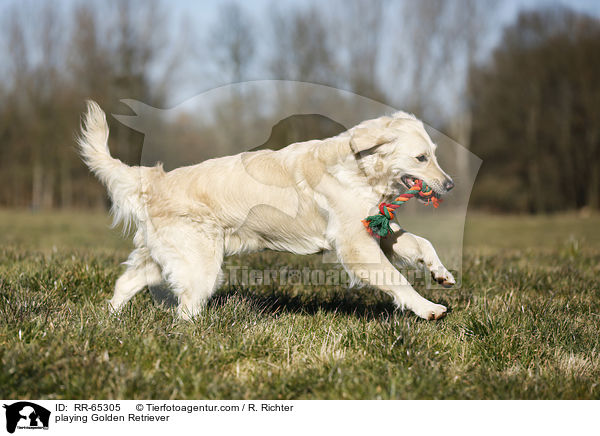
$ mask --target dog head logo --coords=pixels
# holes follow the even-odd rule
[[[48,429],[50,416],[51,412],[43,407],[31,402],[22,401],[8,405],[4,405],[6,416],[6,428],[9,433],[14,433],[17,428],[22,429]]]

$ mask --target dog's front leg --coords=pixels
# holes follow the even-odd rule
[[[428,320],[439,319],[446,315],[446,307],[429,301],[420,295],[392,264],[384,254],[379,246],[378,242],[367,234],[361,227],[354,232],[347,231],[337,239],[336,244],[337,253],[346,270],[361,281],[367,284],[380,289],[392,296],[396,305],[402,309],[407,308],[411,310],[420,317]]]
[[[388,259],[393,263],[397,263],[414,265],[418,263],[424,264],[436,281],[445,287],[450,287],[455,284],[455,280],[453,276],[444,266],[438,256],[431,242],[426,239],[404,231],[396,223],[392,224],[393,234],[389,235],[381,241],[381,248]]]

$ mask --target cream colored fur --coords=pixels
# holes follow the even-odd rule
[[[105,185],[112,200],[115,221],[135,228],[135,249],[128,258],[126,271],[117,281],[111,305],[117,311],[142,288],[166,281],[179,300],[179,315],[187,320],[197,316],[217,286],[224,256],[244,252],[269,249],[305,254],[334,249],[340,262],[357,281],[376,287],[391,295],[399,308],[408,308],[424,319],[439,319],[445,315],[447,309],[420,296],[394,266],[397,262],[424,263],[438,281],[450,286],[455,280],[442,264],[430,243],[424,239],[402,231],[394,224],[395,234],[381,243],[367,234],[360,220],[374,212],[377,205],[399,187],[403,175],[422,179],[441,195],[452,187],[451,180],[438,165],[433,144],[420,121],[413,116],[402,112],[367,121],[333,138],[292,144],[278,151],[264,150],[215,159],[166,172],[160,167],[131,167],[110,156],[107,144],[109,132],[104,113],[96,103],[89,101],[79,144],[84,161]]]

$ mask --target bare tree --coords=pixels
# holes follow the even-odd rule
[[[338,2],[330,12],[332,19],[332,25],[336,30],[333,34],[336,50],[336,60],[339,66],[338,70],[343,70],[347,84],[353,92],[383,102],[390,101],[389,94],[382,89],[382,78],[379,73],[382,66],[382,55],[386,49],[385,34],[395,39],[400,30],[389,26],[385,15],[392,7],[388,0],[376,0],[368,2],[368,8],[364,0],[349,0],[351,1]]]
[[[408,102],[408,106],[415,112],[426,119],[442,123],[450,114],[464,111],[467,106],[468,97],[464,79],[470,65],[477,59],[487,34],[487,28],[494,10],[494,3],[488,0],[429,0],[417,2],[404,1],[397,12],[400,16],[396,75],[405,79],[405,85],[399,97]],[[466,140],[467,135],[460,140]]]
[[[218,21],[212,30],[210,36],[210,45],[213,52],[212,54],[221,74],[225,74],[228,82],[240,82],[246,78],[250,67],[254,58],[255,50],[255,35],[253,25],[246,12],[236,3],[227,3],[220,6]]]
[[[27,2],[15,3],[4,18],[4,25],[0,29],[0,42],[5,61],[1,67],[5,73],[2,89],[3,98],[0,104],[0,139],[2,143],[0,154],[0,204],[8,205],[29,206],[35,209],[95,204],[105,195],[84,169],[73,147],[73,133],[77,127],[84,98],[96,98],[112,113],[118,106],[118,99],[129,97],[141,99],[155,105],[161,103],[165,87],[157,80],[158,62],[170,59],[164,54],[164,22],[167,17],[157,4],[138,1],[78,4],[62,15],[50,2],[38,8]],[[129,152],[142,138],[117,125],[112,127],[121,156],[130,161],[139,160],[139,155]]]
[[[272,38],[274,50],[271,56],[270,68],[276,78],[334,85],[336,76],[335,54],[332,48],[332,35],[323,14],[313,6],[305,9],[287,10],[274,9],[271,15]]]
[[[25,17],[24,10],[16,6],[9,12],[6,38],[12,56],[8,58],[9,81],[12,86],[12,93],[7,97],[15,105],[11,108],[15,112],[12,124],[6,126],[7,132],[14,132],[14,147],[18,149],[15,157],[30,164],[30,169],[13,173],[15,178],[30,177],[30,182],[26,182],[30,189],[31,206],[35,209],[54,206],[55,200],[55,188],[57,180],[56,149],[55,135],[56,130],[52,128],[53,119],[56,115],[53,108],[56,97],[60,95],[60,83],[58,75],[60,48],[60,37],[58,17],[54,9],[48,4]],[[16,182],[23,184],[22,180]]]
[[[228,82],[236,83],[241,82],[248,77],[250,69],[254,60],[256,31],[254,24],[244,9],[238,3],[226,3],[219,8],[218,20],[210,31],[211,56],[221,76],[226,78]],[[245,129],[250,117],[254,116],[256,107],[254,100],[257,96],[241,94],[238,87],[233,87],[229,93],[218,104],[215,109],[215,116],[216,124],[221,127],[216,129],[219,146],[224,150],[239,152],[239,144],[243,142]]]

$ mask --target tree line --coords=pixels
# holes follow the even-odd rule
[[[514,210],[530,212],[550,212],[558,210],[588,208],[597,209],[600,202],[600,84],[600,23],[598,19],[564,9],[552,9],[521,14],[515,23],[505,29],[502,40],[486,65],[473,67],[470,74],[471,102],[473,114],[472,150],[484,160],[480,178],[474,189],[473,200],[475,204],[498,210]]]

